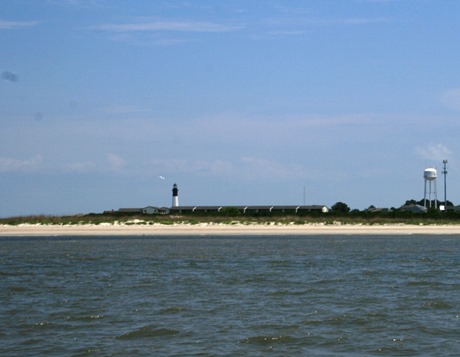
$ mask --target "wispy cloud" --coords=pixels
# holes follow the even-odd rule
[[[122,33],[131,32],[153,32],[164,31],[187,32],[223,32],[236,31],[242,29],[242,25],[228,25],[210,22],[173,21],[151,21],[153,22],[116,24],[105,24],[93,27],[94,30]]]
[[[304,35],[306,32],[307,31],[297,30],[280,30],[278,31],[270,31],[266,33],[266,37],[295,37]],[[253,36],[253,38],[258,38],[255,36]]]
[[[392,19],[388,18],[346,18],[342,19],[336,20],[337,24],[350,25],[365,25],[383,23],[387,23],[392,21]]]
[[[294,38],[307,35],[314,31],[329,27],[344,27],[369,26],[390,23],[396,21],[392,18],[386,17],[321,17],[294,13],[287,16],[285,14],[275,15],[262,21],[257,25],[251,27],[257,29],[256,33],[252,35],[252,38],[257,39],[288,37]]]
[[[84,173],[93,171],[96,167],[96,163],[89,161],[85,161],[87,162],[76,162],[68,164],[65,167],[67,171],[79,173]]]
[[[0,157],[0,172],[29,172],[36,171],[40,167],[43,160],[41,155],[37,155],[29,159],[23,160],[12,158],[4,157]]]
[[[189,160],[181,159],[153,160],[149,163],[159,172],[163,172],[169,175],[182,174],[188,174],[198,176],[221,176],[252,180],[262,178],[276,178],[274,179],[293,177],[310,177],[313,173],[301,165],[295,164],[287,164],[264,158],[248,156],[243,156],[235,160]]]
[[[375,122],[377,119],[375,115],[371,114],[358,114],[354,115],[328,116],[312,116],[296,117],[286,118],[286,124],[292,127],[330,127],[355,125],[367,124]]]
[[[357,2],[362,3],[388,3],[393,2],[400,1],[402,0],[356,0]]]
[[[445,159],[451,159],[452,155],[452,152],[446,145],[438,143],[440,144],[432,144],[425,148],[416,148],[416,153],[422,158],[426,160],[435,161],[440,162]]]
[[[143,108],[133,105],[113,105],[103,108],[103,111],[105,114],[114,115],[137,114],[146,112],[147,110]]]
[[[47,0],[46,2],[51,5],[60,6],[85,7],[89,7],[98,6],[98,7],[102,6],[100,1],[98,0]]]
[[[250,179],[267,178],[267,177],[276,178],[303,177],[308,176],[306,168],[301,165],[295,164],[288,164],[262,158],[245,156],[240,159],[240,168],[243,175]]]
[[[279,21],[280,24],[284,23],[287,24],[292,23],[298,26],[308,27],[317,26],[350,26],[369,25],[383,23],[389,23],[394,21],[393,19],[386,17],[351,17],[335,18],[313,17],[306,17],[302,18],[298,18],[296,21],[290,21],[288,18],[283,21]]]
[[[11,30],[32,27],[38,24],[38,22],[36,21],[12,21],[4,20],[0,19],[0,30]]]
[[[107,33],[111,41],[127,43],[131,45],[143,47],[156,46],[168,46],[180,44],[190,40],[185,38],[185,34],[212,33],[226,33],[241,30],[245,26],[211,22],[166,20],[155,20],[155,21],[122,23],[118,24],[112,23],[104,24],[92,27],[91,30]]]
[[[18,75],[10,71],[5,71],[1,73],[1,78],[8,81],[13,82],[17,82],[19,78]]]
[[[449,90],[442,94],[441,97],[441,102],[447,107],[451,109],[456,111],[460,111],[460,88],[456,88]]]
[[[83,1],[80,0],[47,0],[48,5],[49,4],[56,5],[69,5],[73,6],[78,5]]]
[[[126,161],[119,155],[114,153],[110,153],[106,155],[107,161],[107,162],[109,166],[110,170],[115,171],[120,171],[125,167],[126,163]]]
[[[125,43],[136,46],[141,47],[172,46],[180,44],[185,42],[185,39],[181,38],[167,36],[154,33],[149,33],[145,36],[141,36],[136,33],[112,33],[109,37],[110,40],[116,42]]]

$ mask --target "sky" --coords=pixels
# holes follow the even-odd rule
[[[460,141],[460,0],[177,0],[134,1],[108,0],[0,0],[0,218],[19,215],[96,213],[122,207],[171,206],[172,185],[178,183],[180,205],[284,205],[345,203],[354,210],[370,207],[399,207],[410,199],[422,200],[424,193],[423,171],[430,166],[438,169],[437,199],[444,200],[443,160],[447,160],[447,199],[460,205],[459,163]]]

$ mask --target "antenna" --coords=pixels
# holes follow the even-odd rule
[[[447,186],[446,181],[447,173],[447,166],[448,160],[443,160],[443,169],[442,173],[444,176],[444,210],[447,210]]]

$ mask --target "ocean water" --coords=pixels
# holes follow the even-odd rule
[[[248,236],[240,237],[45,237],[0,238],[0,356],[317,356],[460,356],[460,236],[414,236],[338,236],[304,237],[285,236],[273,237]]]

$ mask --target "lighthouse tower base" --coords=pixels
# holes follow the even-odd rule
[[[177,184],[175,184],[173,185],[172,194],[173,194],[172,199],[172,207],[177,207],[179,206],[178,191]]]

